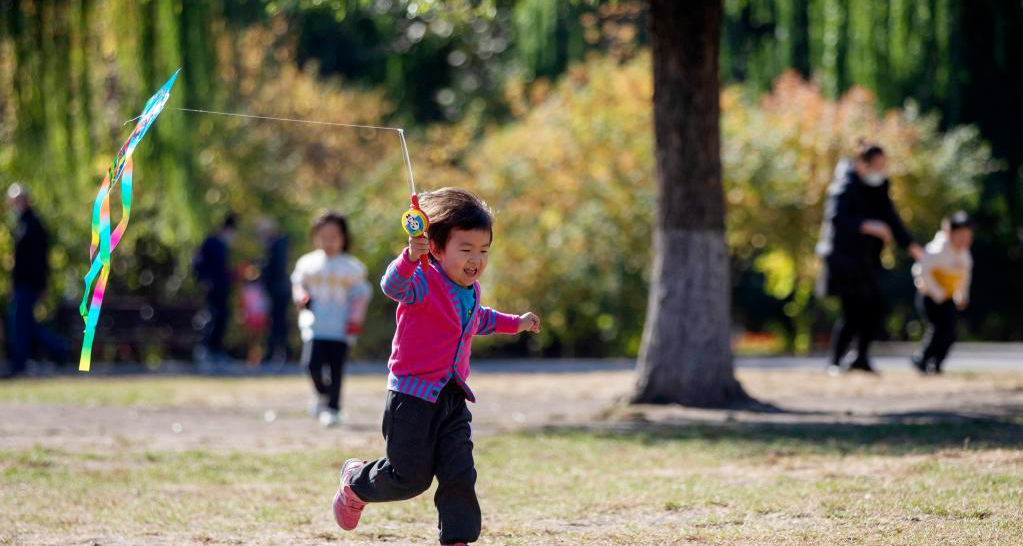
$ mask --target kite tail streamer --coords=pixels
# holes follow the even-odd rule
[[[164,107],[169,98],[170,91],[180,70],[179,68],[170,78],[147,102],[136,126],[119,151],[105,177],[94,201],[91,228],[90,258],[91,266],[84,279],[85,289],[79,311],[85,323],[79,370],[90,371],[93,343],[109,276],[111,251],[117,246],[124,234],[130,218],[133,192],[133,164],[132,155],[136,147]],[[122,213],[118,224],[111,233],[110,207],[110,195],[117,184],[120,184]]]
[[[109,173],[105,178],[94,205],[92,227],[92,242],[90,250],[91,267],[85,278],[85,290],[79,310],[85,321],[86,328],[84,332],[79,371],[90,371],[92,347],[109,273],[111,251],[115,248],[123,235],[130,217],[132,190],[133,161],[130,157],[126,163],[120,179],[120,187],[122,194],[122,217],[112,234],[110,228],[110,192]],[[92,291],[90,304],[90,288]]]

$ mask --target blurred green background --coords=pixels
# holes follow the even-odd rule
[[[131,128],[123,125],[178,66],[184,68],[168,106],[351,123],[400,125],[407,129],[414,168],[422,190],[457,184],[478,192],[497,212],[494,254],[485,281],[488,304],[511,311],[535,310],[546,319],[542,336],[486,341],[479,350],[488,355],[633,356],[638,349],[645,306],[654,197],[650,76],[644,3],[631,1],[469,0],[34,1],[0,0],[0,183],[26,182],[55,240],[52,257],[55,274],[43,313],[78,303],[87,257],[90,206],[103,172]],[[817,267],[813,252],[822,213],[822,195],[837,162],[861,136],[878,139],[890,152],[894,198],[917,239],[929,241],[944,214],[963,207],[977,216],[975,283],[963,337],[984,340],[1023,340],[1023,150],[1016,138],[1023,121],[1023,4],[996,0],[727,0],[722,53],[722,146],[732,270],[735,331],[739,352],[807,352],[823,343],[836,309],[811,294]],[[307,230],[312,217],[326,206],[350,215],[355,241],[353,253],[367,264],[374,282],[405,241],[398,220],[408,201],[397,136],[390,133],[185,113],[168,108],[136,152],[137,205],[125,239],[115,252],[107,305],[198,306],[200,299],[190,271],[190,257],[206,232],[230,211],[240,214],[243,236],[233,255],[238,264],[260,260],[261,247],[253,228],[262,216],[275,218],[291,234],[291,263],[309,248]],[[907,257],[891,252],[883,282],[891,305],[886,334],[893,339],[916,339],[920,333]],[[356,355],[365,358],[386,357],[393,329],[393,304],[377,295]],[[102,340],[96,360],[163,360],[161,347],[123,351],[110,336]],[[253,343],[237,314],[230,340],[239,356]],[[0,238],[3,268],[12,266],[11,242],[6,229]],[[9,276],[2,276],[0,294],[8,292]]]

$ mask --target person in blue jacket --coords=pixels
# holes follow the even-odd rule
[[[193,261],[193,269],[200,284],[206,292],[206,309],[208,316],[203,330],[202,341],[202,350],[198,351],[199,361],[209,360],[214,361],[226,359],[223,343],[229,317],[229,299],[232,277],[230,266],[230,247],[234,240],[237,229],[237,220],[233,214],[229,214],[218,229],[207,237],[203,242]]]
[[[50,271],[48,260],[49,236],[42,222],[31,207],[27,190],[19,184],[11,184],[7,193],[9,205],[16,216],[16,223],[12,235],[14,246],[14,260],[12,274],[12,289],[7,332],[7,346],[9,358],[9,368],[3,373],[7,378],[25,374],[28,360],[37,344],[42,345],[46,352],[56,363],[61,364],[67,359],[70,348],[67,341],[38,323],[34,313],[35,305],[46,290]]]
[[[276,361],[287,361],[290,356],[287,344],[288,336],[288,311],[292,303],[292,289],[288,267],[288,254],[289,240],[274,221],[265,217],[260,223],[257,230],[264,244],[265,253],[261,268],[260,279],[268,297],[270,312],[264,363]]]

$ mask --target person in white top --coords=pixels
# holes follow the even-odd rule
[[[316,250],[300,257],[291,276],[293,299],[299,307],[299,326],[304,344],[302,358],[303,365],[307,366],[318,397],[313,412],[324,426],[338,425],[341,384],[344,362],[349,348],[354,344],[361,329],[372,290],[366,279],[366,267],[348,252],[351,240],[345,218],[337,212],[327,212],[314,221],[311,233]],[[329,366],[329,381],[324,379],[324,365]]]
[[[920,312],[927,322],[927,328],[921,349],[912,359],[913,365],[921,372],[927,374],[939,374],[942,370],[942,364],[956,338],[957,312],[966,309],[968,304],[973,262],[970,252],[973,236],[972,221],[965,212],[960,211],[945,218],[942,223],[942,228],[925,248],[924,256],[913,268],[914,279],[918,290],[918,303]]]

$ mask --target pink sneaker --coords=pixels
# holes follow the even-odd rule
[[[355,529],[358,524],[362,511],[366,503],[355,494],[350,485],[353,472],[367,463],[358,459],[349,459],[341,466],[339,488],[333,500],[333,510],[337,524],[344,530],[349,531]]]

